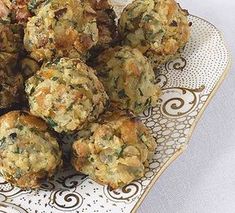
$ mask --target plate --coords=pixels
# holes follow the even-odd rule
[[[95,212],[108,213],[135,212],[153,185],[162,173],[186,148],[195,126],[206,107],[225,77],[230,67],[231,59],[220,32],[210,23],[196,16],[190,15],[190,20],[193,24],[192,29],[192,36],[181,57],[173,61],[169,62],[160,68],[160,74],[156,77],[156,81],[162,86],[163,94],[157,106],[148,110],[139,117],[152,132],[158,144],[154,157],[149,166],[144,177],[118,190],[112,191],[107,187],[98,184],[86,176],[79,174],[72,170],[69,164],[64,167],[67,168],[54,177],[48,182],[42,185],[41,190],[36,190],[24,191],[11,185],[0,178],[0,212],[13,213],[64,213],[68,212],[79,213]],[[68,147],[72,138],[64,137],[63,144],[65,151],[65,157],[68,157]],[[116,9],[120,12],[121,6],[117,5]]]

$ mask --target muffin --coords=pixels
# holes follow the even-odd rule
[[[21,102],[21,97],[22,99],[24,89],[23,88],[23,78],[21,74],[16,72],[15,68],[17,59],[16,55],[8,53],[1,53],[0,51],[0,112],[1,114],[1,110],[10,108],[14,105]]]
[[[78,0],[68,0],[62,1],[57,0],[53,0],[39,8],[36,15],[31,18],[27,24],[25,30],[24,44],[27,51],[31,53],[31,57],[38,61],[48,61],[56,57],[67,57],[74,58],[78,57],[85,58],[89,49],[93,47],[98,42],[98,30],[96,22],[96,13],[88,3],[85,3]]]
[[[135,0],[126,7],[121,15],[119,22],[119,31],[122,37],[124,44],[129,45],[134,48],[137,48],[150,60],[154,67],[164,63],[174,58],[181,52],[188,41],[190,36],[190,24],[187,17],[189,13],[185,10],[184,10],[177,4],[175,0]]]
[[[95,67],[97,71],[97,75],[103,84],[112,102],[122,109],[128,109],[132,111],[137,114],[142,112],[149,107],[156,105],[158,99],[161,93],[159,86],[155,84],[155,75],[150,63],[148,61],[138,49],[132,49],[131,47],[125,46],[121,47],[119,46],[114,48],[108,49],[100,54],[96,62]]]
[[[58,132],[71,132],[82,128],[87,125],[87,123],[94,121],[104,110],[107,103],[108,97],[102,84],[95,75],[94,70],[86,65],[78,59],[61,58],[43,65],[41,69],[32,77],[26,81],[26,92],[29,99],[30,109],[33,114],[41,117],[48,122],[48,124]]]
[[[98,30],[98,34],[99,36],[98,41],[94,48],[92,49],[92,53],[97,55],[97,53],[98,53],[109,46],[117,41],[118,34],[117,31],[117,26],[115,21],[116,17],[116,15],[113,9],[108,0],[85,0],[92,4],[91,5],[94,10],[95,10],[97,17],[96,16]]]
[[[44,121],[25,112],[21,111],[13,111],[0,117],[0,171],[3,177],[12,184],[21,188],[38,188],[43,180],[51,177],[62,163],[61,156],[62,155],[56,139],[48,132],[48,127]]]
[[[81,138],[73,143],[72,150],[72,164],[76,170],[90,176],[94,180],[102,184],[106,184],[113,189],[123,186],[131,182],[144,176],[146,166],[148,165],[148,161],[152,158],[156,145],[154,138],[151,135],[148,129],[138,120],[130,115],[116,110],[116,112],[108,112],[100,118],[100,120],[96,123],[91,124],[89,128],[90,133],[85,137]]]

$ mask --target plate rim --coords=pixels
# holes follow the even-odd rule
[[[214,87],[208,96],[207,100],[206,101],[202,107],[196,118],[189,131],[189,133],[185,141],[187,142],[175,153],[155,175],[146,188],[144,192],[131,210],[130,213],[136,213],[138,209],[145,199],[154,185],[160,177],[165,171],[179,156],[185,152],[191,140],[194,131],[198,123],[201,119],[207,107],[216,94],[220,87],[221,86],[228,75],[232,67],[232,62],[233,62],[231,53],[230,49],[227,44],[226,41],[224,34],[213,24],[205,19],[200,17],[196,15],[190,14],[190,16],[198,18],[206,22],[215,28],[218,33],[220,34],[221,40],[226,50],[228,55],[228,59],[226,67],[222,74],[219,78]]]

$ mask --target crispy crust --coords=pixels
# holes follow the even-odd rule
[[[109,185],[113,189],[126,185],[132,181],[140,178],[144,175],[145,167],[152,156],[156,147],[156,144],[148,129],[137,119],[132,116],[120,111],[116,110],[113,112],[108,112],[102,116],[97,123],[91,124],[88,130],[90,132],[87,136],[75,141],[72,147],[73,154],[72,157],[72,164],[76,170],[90,176],[91,178],[100,183]]]
[[[180,8],[180,7],[175,0],[135,0],[126,7],[123,12],[120,18],[119,23],[119,30],[125,44],[126,44],[139,49],[145,56],[147,56],[154,66],[156,67],[160,64],[164,63],[177,56],[181,52],[188,41],[190,36],[190,25],[187,18],[188,12]]]
[[[62,154],[59,148],[59,146],[55,138],[50,133],[50,131],[46,123],[41,119],[31,115],[27,112],[23,111],[12,111],[0,117],[0,169],[1,173],[5,179],[14,185],[25,189],[34,188],[38,188],[44,179],[52,176],[62,164],[61,156]]]
[[[117,104],[120,108],[124,109],[128,109],[132,111],[136,114],[138,114],[142,112],[146,109],[151,106],[155,106],[159,97],[161,93],[160,88],[155,82],[155,75],[151,65],[138,49],[133,49],[127,46],[119,47],[107,49],[99,55],[95,68],[97,70],[97,74],[99,78],[102,82],[110,98],[110,100]]]

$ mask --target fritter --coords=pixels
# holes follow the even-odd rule
[[[48,127],[44,121],[23,111],[13,111],[0,117],[0,172],[3,177],[12,184],[21,188],[38,188],[43,180],[51,177],[62,163],[61,156],[62,155],[56,139],[48,132]]]
[[[95,68],[97,70],[97,74],[99,78],[103,84],[110,98],[110,100],[117,104],[120,108],[124,109],[128,109],[132,111],[137,114],[142,112],[149,107],[156,105],[158,99],[161,93],[160,88],[155,82],[155,75],[151,65],[138,49],[133,49],[127,46],[122,47],[118,46],[118,47],[108,49],[100,54],[97,60]]]
[[[85,58],[88,51],[90,49],[98,42],[98,30],[96,22],[96,13],[88,3],[77,0],[67,0],[63,1],[57,0],[52,0],[37,10],[37,14],[31,18],[26,25],[24,43],[26,50],[31,53],[31,57],[38,61],[48,60],[48,61],[56,57],[67,57],[74,58],[78,57]]]
[[[76,170],[90,176],[91,178],[100,183],[109,185],[112,189],[116,189],[144,176],[145,168],[152,157],[154,153],[156,146],[155,140],[151,135],[149,131],[140,121],[133,117],[122,112],[115,110],[117,112],[109,112],[101,117],[98,123],[92,123],[88,130],[90,131],[87,137],[82,138],[74,142],[72,149],[73,153],[72,158],[72,164]]]
[[[124,41],[124,44],[129,45],[134,48],[138,48],[152,63],[156,67],[161,64],[166,62],[174,58],[181,52],[188,41],[190,37],[190,24],[187,17],[189,13],[178,5],[175,0],[135,0],[126,7],[122,13],[119,22],[119,30],[122,37]]]
[[[32,114],[42,117],[45,120],[58,132],[71,132],[82,128],[90,122],[94,121],[104,110],[107,103],[108,97],[102,84],[95,75],[94,70],[86,65],[78,59],[61,58],[43,65],[41,69],[32,77],[26,82],[26,92],[28,95],[30,107]]]

